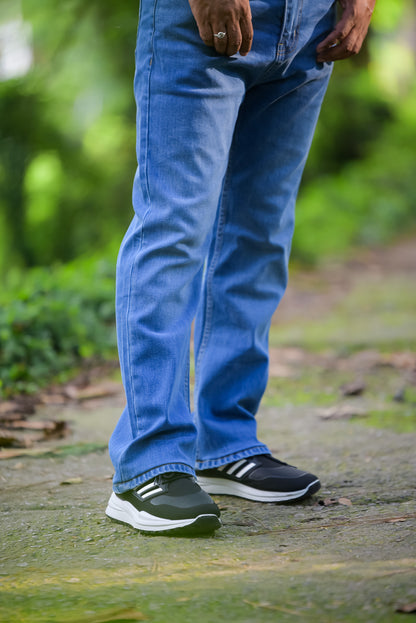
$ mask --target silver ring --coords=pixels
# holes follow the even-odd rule
[[[226,37],[226,33],[221,31],[213,35],[215,37],[219,39],[222,39]]]

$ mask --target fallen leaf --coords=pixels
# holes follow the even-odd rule
[[[326,498],[322,500],[318,500],[317,504],[321,506],[325,506],[326,507],[336,505],[352,506],[352,503],[350,499],[343,497],[339,497],[341,498]]]
[[[35,411],[33,404],[27,403],[20,403],[16,401],[5,401],[0,403],[0,415],[3,420],[3,416],[8,420],[10,415],[19,414],[24,414],[29,415],[34,413]]]
[[[318,504],[325,506],[325,507],[338,504],[338,499],[336,498],[326,498],[323,500],[319,500]]]
[[[18,429],[35,430],[42,431],[46,434],[50,434],[59,433],[63,432],[67,427],[67,423],[63,421],[50,420],[44,421],[35,421],[19,420],[11,423],[8,427],[12,429]]]
[[[396,612],[405,613],[415,613],[416,611],[416,602],[413,602],[399,606],[396,608]]]
[[[55,393],[51,394],[42,394],[40,398],[40,399],[43,404],[50,405],[59,405],[63,404],[67,401],[67,397],[66,397],[61,393]]]
[[[19,419],[20,420],[5,423],[5,427],[0,430],[0,446],[29,447],[38,442],[53,438],[61,438],[67,435],[69,431],[68,424],[64,421],[57,421],[53,420],[43,421],[30,421]],[[34,431],[29,433],[23,431]]]
[[[1,402],[0,405],[0,413],[1,415],[15,411],[15,405],[13,402],[9,401],[7,402]]]
[[[380,359],[380,364],[396,368],[403,369],[414,370],[416,366],[416,357],[414,353],[406,352],[400,352],[383,355]]]
[[[275,362],[277,363],[271,363],[269,367],[269,376],[276,378],[289,378],[294,377],[296,373],[292,367],[287,365]]]
[[[10,446],[15,445],[15,444],[17,437],[16,435],[12,433],[8,430],[0,429],[0,446]]]
[[[10,422],[21,420],[25,415],[23,414],[19,411],[12,411],[14,412],[9,412],[2,414],[0,414],[0,421],[2,425],[8,426]]]
[[[82,401],[98,398],[102,398],[110,396],[120,392],[120,384],[115,382],[105,382],[105,383],[94,385],[90,385],[86,387],[82,388],[70,385],[65,388],[65,393],[69,398]]]
[[[28,448],[32,447],[33,443],[40,441],[44,438],[43,434],[20,434],[7,429],[0,429],[0,446],[5,447],[12,446],[18,448]]]
[[[60,485],[66,485],[81,484],[83,481],[84,480],[80,477],[72,477],[74,478],[69,478],[61,482],[60,481]]]
[[[367,413],[362,409],[356,406],[350,405],[339,405],[332,407],[317,410],[318,416],[322,419],[327,420],[350,419],[354,417],[366,417]]]
[[[338,497],[338,502],[340,505],[351,506],[352,506],[352,503],[350,499],[344,497],[340,497],[339,499]]]

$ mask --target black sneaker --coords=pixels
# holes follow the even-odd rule
[[[160,475],[130,491],[120,494],[112,493],[106,509],[106,515],[112,519],[129,525],[142,532],[154,534],[159,533],[179,536],[184,535],[199,535],[211,533],[221,526],[220,512],[217,506],[206,492],[202,491],[195,478],[187,474],[173,472]]]
[[[197,482],[205,491],[211,494],[218,494],[231,495],[261,502],[283,502],[304,499],[320,489],[320,481],[316,476],[298,469],[274,458],[270,455],[262,454],[236,461],[217,468],[197,471]]]

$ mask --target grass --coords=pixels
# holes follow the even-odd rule
[[[414,404],[411,406],[398,406],[395,408],[389,408],[367,412],[367,416],[360,421],[365,425],[376,428],[384,428],[392,430],[398,433],[414,433],[416,430],[416,409]]]
[[[364,412],[366,416],[357,420],[367,426],[390,429],[399,432],[411,432],[416,430],[416,393],[412,362],[416,348],[416,291],[405,277],[392,277],[387,275],[373,280],[358,281],[333,308],[328,308],[320,319],[297,318],[272,325],[270,336],[271,346],[275,348],[275,357],[279,358],[279,348],[295,347],[300,348],[304,355],[292,368],[288,378],[270,377],[263,404],[268,407],[309,406],[313,409],[346,403]],[[364,385],[361,397],[343,397],[343,386],[358,380]],[[365,362],[366,355],[373,359],[372,363]],[[323,298],[326,289],[321,283]]]
[[[360,283],[351,291],[346,294],[345,298],[319,320],[307,320],[308,310],[305,310],[305,318],[273,327],[270,340],[271,346],[301,346],[310,351],[321,352],[327,350],[333,350],[340,354],[345,354],[368,348],[376,348],[383,352],[391,352],[395,350],[416,350],[416,290],[408,279],[385,278],[372,283]]]
[[[135,563],[130,555],[120,569],[111,565],[97,569],[74,568],[52,576],[47,572],[32,576],[29,568],[18,578],[7,581],[2,593],[1,620],[8,621],[9,604],[13,601],[13,621],[75,623],[99,623],[143,621],[178,623],[197,620],[206,623],[213,623],[226,617],[228,621],[239,623],[255,621],[260,623],[301,621],[322,623],[347,622],[367,622],[394,623],[401,620],[400,615],[394,613],[394,576],[404,574],[404,585],[411,569],[410,561],[400,560],[383,565],[376,561],[341,560],[335,563],[322,553],[311,555],[307,563],[300,564],[295,553],[281,553],[278,546],[266,552],[263,544],[247,540],[245,551],[239,552],[231,545],[224,556],[224,545],[211,539],[199,540],[199,554],[195,552],[195,541],[181,542],[162,539],[149,541],[140,549],[137,545],[137,535],[125,538],[121,532],[118,546],[124,551],[129,543],[137,553]],[[178,556],[178,544],[182,551],[198,557],[199,565],[184,562],[185,556]],[[362,582],[367,582],[367,591],[362,590]],[[145,557],[153,549],[151,560]],[[86,559],[92,554],[86,551]],[[385,608],[391,600],[391,608]]]

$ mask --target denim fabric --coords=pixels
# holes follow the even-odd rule
[[[255,416],[268,379],[268,335],[271,317],[285,291],[296,195],[332,66],[316,63],[315,48],[334,24],[333,0],[255,0],[251,2],[254,30],[253,50],[246,56],[223,57],[202,43],[187,0],[142,0],[136,52],[135,94],[137,103],[137,169],[133,190],[134,217],[121,245],[117,267],[116,309],[120,361],[127,403],[110,441],[110,455],[115,468],[114,490],[121,493],[162,472],[177,471],[193,474],[195,468],[213,467],[270,450],[257,439]],[[195,318],[195,414],[190,411],[189,378],[191,326]]]

